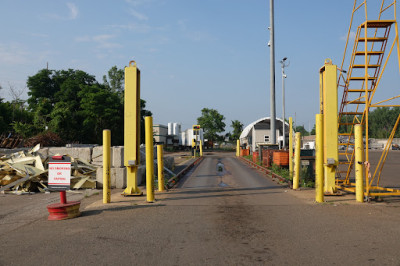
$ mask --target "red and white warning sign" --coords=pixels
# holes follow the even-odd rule
[[[48,172],[48,183],[49,189],[54,190],[62,191],[63,190],[69,190],[70,188],[71,170],[71,162],[69,157],[64,156],[56,157],[54,155],[54,157],[50,159],[49,163]]]

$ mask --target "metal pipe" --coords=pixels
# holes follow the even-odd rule
[[[316,198],[316,202],[320,203],[324,202],[324,178],[323,155],[324,154],[323,147],[323,115],[321,114],[317,114],[316,117],[316,149],[315,172],[315,182]]]
[[[292,117],[289,117],[289,172],[291,179],[293,176],[293,121]]]
[[[355,137],[355,164],[356,186],[356,201],[359,202],[364,202],[364,198],[363,169],[364,165],[363,158],[364,149],[363,147],[362,126],[358,124],[359,125],[355,125],[354,131]]]
[[[106,204],[106,203],[110,203],[111,199],[111,189],[110,191],[111,185],[110,173],[111,163],[111,155],[110,157],[111,149],[111,131],[107,129],[103,131],[103,203]]]
[[[286,133],[285,130],[285,79],[286,77],[284,71],[284,64],[282,64],[282,109],[283,123],[283,127],[282,131],[283,135],[283,142],[282,149],[285,149],[286,145],[285,134]]]
[[[147,202],[151,203],[154,202],[154,160],[153,133],[153,121],[151,116],[146,116],[145,119],[145,136],[146,158],[146,190]]]
[[[164,168],[163,151],[163,145],[157,145],[157,157],[158,175],[158,190],[159,192],[163,192],[164,190],[164,171],[163,173]]]
[[[296,132],[295,139],[296,143],[295,147],[295,170],[293,180],[293,189],[297,189],[299,188],[300,170],[300,147],[301,137],[300,132]]]
[[[275,61],[274,38],[274,0],[270,0],[270,28],[269,26],[270,34],[270,43],[269,41],[270,49],[270,126],[271,134],[270,132],[271,139],[272,140],[270,140],[272,144],[276,144],[276,119],[275,96]]]

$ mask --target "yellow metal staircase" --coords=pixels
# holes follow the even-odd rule
[[[353,170],[355,162],[354,145],[354,133],[355,125],[359,124],[363,127],[364,147],[364,159],[358,163],[364,165],[364,195],[367,200],[373,197],[393,195],[400,195],[400,189],[396,187],[389,187],[380,185],[384,165],[392,145],[393,139],[400,125],[400,113],[393,123],[393,127],[378,161],[374,159],[370,162],[369,153],[369,113],[373,108],[384,107],[388,108],[399,107],[400,94],[387,98],[389,93],[398,93],[398,89],[386,89],[380,94],[378,88],[393,51],[397,49],[397,63],[400,71],[400,45],[396,15],[397,5],[395,0],[381,0],[380,9],[378,1],[371,1],[374,10],[379,10],[376,20],[368,19],[367,0],[354,0],[354,4],[343,58],[339,71],[338,88],[343,90],[343,94],[338,114],[339,142],[339,164],[336,170],[336,187],[345,190],[355,192],[355,184],[352,180],[355,174]],[[362,12],[362,17],[358,16],[358,26],[353,27],[353,23],[356,19],[354,14]],[[354,42],[353,49],[348,51],[349,41]],[[372,102],[373,98],[386,98],[377,102]],[[347,72],[343,69],[345,61],[348,66]],[[397,87],[395,83],[390,86]]]
[[[339,153],[340,159],[337,174],[338,177],[337,182],[347,185],[350,184],[350,175],[352,171],[354,162],[354,125],[359,124],[363,125],[365,130],[368,125],[368,114],[372,98],[377,88],[379,82],[381,69],[391,27],[396,21],[392,20],[368,20],[358,26],[348,71],[340,71],[338,86],[343,88],[343,94],[341,103],[339,109],[338,123],[339,127]]]

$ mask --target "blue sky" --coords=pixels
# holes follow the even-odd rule
[[[188,0],[52,1],[38,0],[34,1],[2,0],[0,12],[0,21],[2,36],[0,43],[0,84],[3,88],[0,95],[9,100],[8,86],[12,85],[20,91],[24,88],[28,76],[34,75],[48,63],[50,69],[80,69],[96,76],[99,82],[113,65],[123,68],[132,60],[136,61],[141,71],[141,97],[147,101],[147,106],[153,113],[154,123],[166,124],[170,122],[182,123],[182,129],[192,127],[204,107],[216,109],[226,117],[227,131],[232,120],[236,119],[246,125],[259,118],[270,115],[269,98],[269,49],[267,45],[269,38],[269,0]],[[303,1],[281,0],[275,2],[276,87],[277,117],[282,114],[281,76],[279,60],[287,56],[291,64],[286,70],[286,117],[295,116],[297,124],[308,128],[313,126],[318,107],[319,80],[318,73],[326,58],[331,58],[334,64],[341,64],[353,2],[349,0],[323,1],[311,0]],[[392,91],[398,84],[398,71],[393,71],[385,85]],[[370,16],[377,16],[371,5]],[[26,98],[26,89],[21,98]]]

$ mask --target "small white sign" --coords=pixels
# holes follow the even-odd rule
[[[48,178],[48,182],[49,188],[59,190],[67,190],[70,188],[71,168],[71,162],[49,162],[48,173],[49,173]]]

